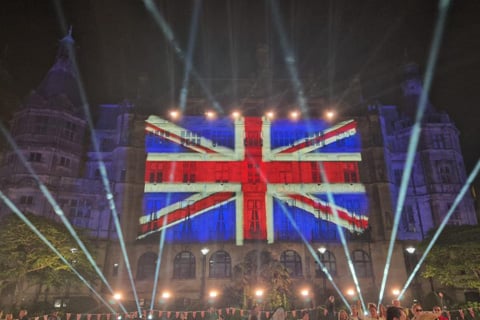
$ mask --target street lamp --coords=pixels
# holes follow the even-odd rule
[[[410,245],[405,248],[405,250],[407,254],[403,254],[406,261],[407,266],[407,270],[409,273],[412,272],[415,267],[417,263],[416,249],[414,246]],[[417,276],[415,275],[413,279],[414,281],[414,292],[417,297],[421,295],[421,285],[418,280]]]
[[[416,248],[412,246],[408,246],[405,250],[410,254],[411,254],[415,253],[416,249]]]
[[[261,300],[262,297],[264,293],[263,289],[256,289],[255,291],[255,295],[257,298],[257,299]]]
[[[207,255],[210,250],[209,249],[205,247],[200,250],[202,254],[202,275],[201,280],[200,297],[201,301],[204,301],[205,296],[206,276],[206,259]]]

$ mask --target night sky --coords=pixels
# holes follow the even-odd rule
[[[193,64],[201,78],[228,81],[234,76],[241,79],[255,78],[259,71],[258,47],[267,47],[274,78],[288,79],[289,75],[284,60],[280,34],[284,35],[288,47],[296,58],[296,65],[301,79],[313,79],[325,97],[341,96],[354,76],[360,77],[364,99],[377,100],[385,104],[396,104],[399,93],[400,66],[407,60],[418,63],[422,72],[425,68],[437,14],[438,1],[424,0],[379,1],[307,0],[272,1],[253,0],[196,0],[201,6],[195,33]],[[90,104],[94,106],[100,103],[117,103],[126,98],[133,99],[141,91],[148,95],[151,105],[160,113],[176,103],[183,78],[184,64],[176,58],[172,48],[141,0],[74,0],[53,2],[45,0],[2,0],[0,15],[0,94],[3,100],[11,102],[24,97],[32,89],[36,88],[54,61],[59,41],[65,34],[65,26],[72,25],[80,70]],[[432,104],[438,109],[447,111],[459,128],[467,170],[471,169],[480,156],[480,19],[480,2],[475,0],[455,1],[450,10],[430,96]],[[181,49],[187,51],[195,0],[171,0],[154,2],[168,22]],[[224,92],[212,92],[221,102],[232,103],[232,97]],[[279,32],[271,7],[277,7],[283,32]],[[13,107],[2,103],[1,117],[7,119]],[[196,80],[192,76],[189,83],[194,84]]]

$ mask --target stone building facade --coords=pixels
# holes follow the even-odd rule
[[[169,289],[177,300],[200,301],[211,288],[219,290],[230,281],[231,267],[241,263],[246,255],[254,250],[266,250],[293,270],[292,276],[297,288],[308,286],[315,295],[315,303],[323,303],[327,295],[335,292],[306,245],[298,242],[253,242],[238,246],[234,243],[176,243],[165,245],[160,252],[158,238],[137,241],[138,221],[143,212],[143,197],[145,181],[145,114],[131,102],[98,106],[94,132],[89,131],[88,118],[82,107],[85,102],[78,87],[75,66],[70,58],[68,47],[74,41],[69,35],[63,39],[55,62],[38,88],[29,95],[10,121],[10,133],[17,146],[4,151],[0,172],[1,190],[22,210],[58,220],[54,211],[38,188],[38,180],[46,186],[74,226],[86,228],[98,245],[97,261],[113,288],[123,292],[126,299],[134,299],[118,238],[118,232],[105,191],[106,180],[112,193],[135,282],[138,296],[147,306],[151,298],[158,255],[161,251],[158,294]],[[369,206],[369,230],[362,235],[348,234],[348,250],[356,267],[365,301],[376,301],[384,270],[401,178],[414,118],[414,108],[423,88],[415,65],[407,65],[403,86],[405,101],[399,106],[372,104],[356,118],[362,142],[360,180],[366,187]],[[459,132],[446,113],[437,111],[429,104],[422,123],[422,131],[400,224],[397,243],[394,249],[385,299],[393,298],[391,288],[401,289],[414,265],[415,258],[406,253],[405,248],[423,239],[429,230],[439,225],[467,178],[459,145]],[[343,294],[354,286],[343,247],[339,241],[309,244],[315,249],[324,247],[327,251],[315,253],[329,268],[336,284]],[[455,224],[478,224],[472,198],[467,195],[448,223]],[[430,283],[417,280],[405,299],[419,298],[430,290]],[[0,204],[0,216],[10,212],[4,204]],[[23,160],[36,172],[36,178],[27,170]],[[107,175],[103,176],[100,162],[104,163]],[[111,294],[100,285],[99,290],[107,296]],[[263,100],[249,99],[250,106]],[[193,108],[198,108],[197,100],[192,99]],[[98,149],[90,142],[95,139]],[[202,248],[209,248],[203,255]]]

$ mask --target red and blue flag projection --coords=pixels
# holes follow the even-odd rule
[[[262,240],[272,243],[276,241],[300,241],[303,237],[310,241],[332,241],[337,239],[337,225],[354,232],[362,232],[368,225],[367,212],[368,208],[364,185],[359,183],[360,139],[354,119],[335,124],[319,120],[272,120],[258,117],[209,119],[194,116],[183,117],[177,121],[170,121],[151,115],[146,122],[146,148],[147,152],[145,177],[144,214],[140,219],[140,239],[164,229],[166,242],[188,242],[233,241],[240,245],[249,240]],[[327,192],[333,194],[334,204],[328,201]],[[320,162],[323,166],[327,184],[322,178]]]

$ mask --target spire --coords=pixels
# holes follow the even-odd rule
[[[423,90],[423,83],[419,67],[416,63],[409,61],[411,62],[405,62],[403,66],[402,81],[401,87],[403,92],[403,97],[404,101],[403,106],[404,112],[408,115],[412,117],[416,114],[416,112],[418,101]],[[427,100],[427,107],[426,112],[428,113],[433,111],[432,105]]]
[[[37,89],[37,93],[47,99],[57,96],[62,95],[66,96],[74,106],[79,106],[80,102],[80,97],[77,80],[77,74],[72,57],[75,42],[72,36],[72,27],[70,27],[66,36],[60,40],[59,48],[57,53],[56,60]]]

